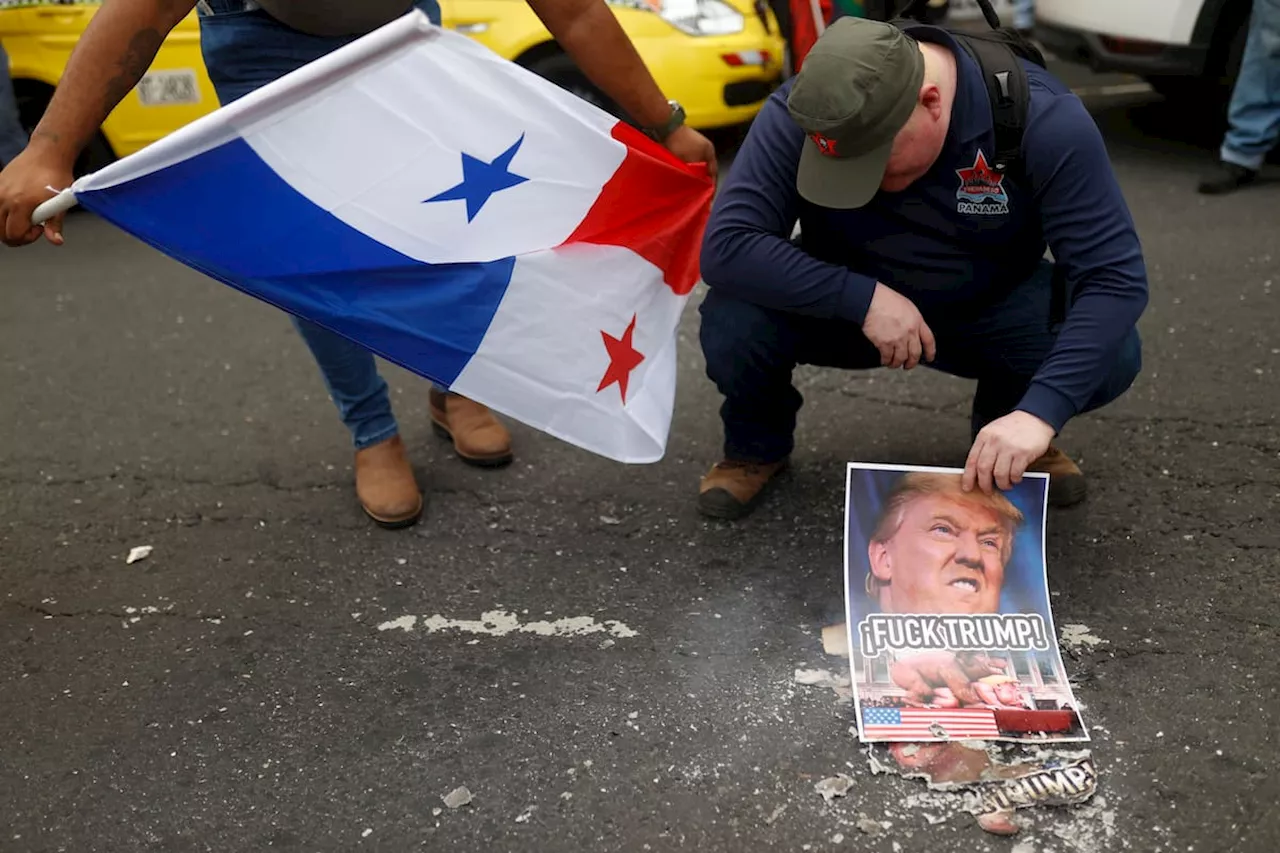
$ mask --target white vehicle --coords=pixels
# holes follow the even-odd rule
[[[1062,60],[1084,64],[1099,72],[1121,72],[1140,76],[1167,98],[1191,97],[1225,99],[1237,75],[1244,48],[1251,0],[1036,0],[1034,37],[1051,53]]]

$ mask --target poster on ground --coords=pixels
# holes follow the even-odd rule
[[[862,742],[985,740],[1025,742],[1089,741],[1059,648],[1051,612],[1044,547],[1048,475],[1029,473],[1009,491],[962,490],[962,469],[851,463],[847,467],[845,595],[847,639],[859,737]]]

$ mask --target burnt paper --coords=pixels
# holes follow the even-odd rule
[[[994,834],[1013,835],[1020,830],[1012,818],[1017,810],[1038,807],[1078,805],[1093,797],[1097,787],[1097,773],[1090,752],[1029,751],[1027,747],[1012,745],[1004,748],[976,743],[897,743],[873,745],[870,760],[874,773],[897,773],[909,778],[923,778],[935,790],[958,792],[964,796],[962,809],[973,814],[983,829]]]

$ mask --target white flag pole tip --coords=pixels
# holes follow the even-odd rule
[[[71,189],[64,189],[52,198],[40,204],[33,213],[32,218],[33,225],[39,225],[55,216],[68,210],[76,205],[77,201],[75,194]]]

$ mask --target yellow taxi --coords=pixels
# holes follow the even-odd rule
[[[607,0],[666,95],[682,103],[690,125],[705,130],[750,122],[782,77],[784,40],[766,0]],[[99,168],[111,159],[129,155],[219,106],[201,59],[198,23],[194,11],[170,33],[145,77],[104,122],[100,134],[77,163],[77,172]],[[25,126],[33,127],[51,96],[73,47],[100,4],[100,0],[59,0],[55,2],[0,0],[0,38],[9,56],[11,75]],[[606,109],[617,110],[566,57],[524,0],[441,0],[443,25],[474,38],[507,59],[515,61]]]

